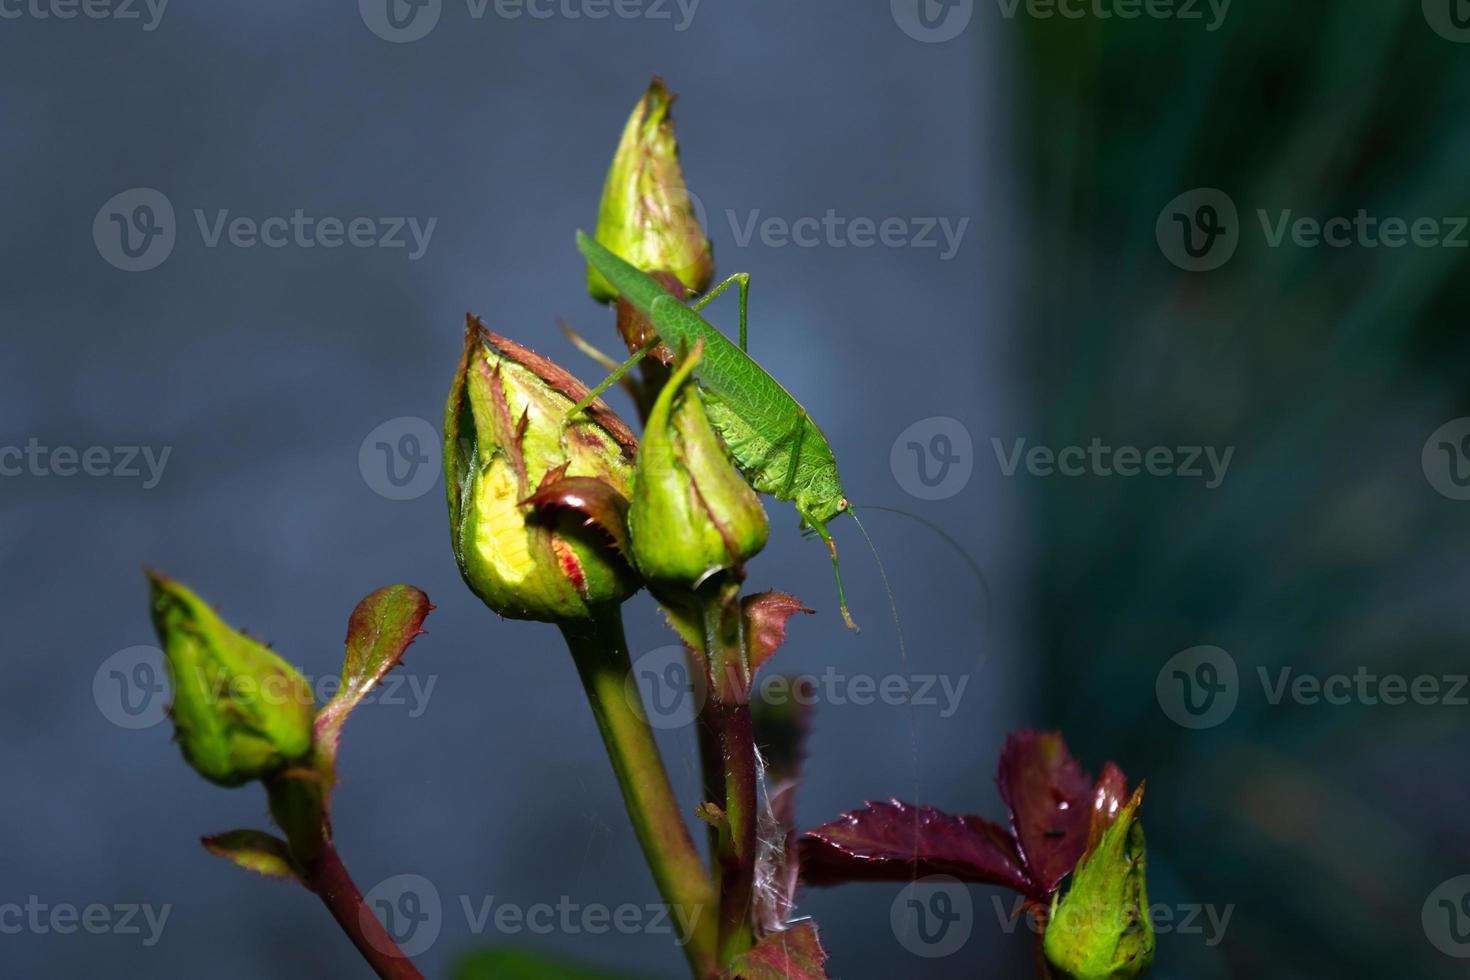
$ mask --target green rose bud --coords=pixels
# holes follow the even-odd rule
[[[642,583],[619,549],[637,442],[623,422],[598,400],[567,424],[569,411],[588,390],[567,372],[531,351],[486,330],[472,317],[469,321],[464,352],[447,404],[445,424],[445,463],[454,553],[467,584],[489,607],[504,617],[561,623],[590,619],[598,606],[625,601]]]
[[[767,518],[757,495],[731,461],[725,445],[710,425],[692,373],[704,350],[701,343],[685,357],[659,395],[651,411],[637,459],[629,524],[633,558],[640,572],[651,582],[689,587],[696,586],[720,570],[737,570],[764,547],[768,531]]]
[[[597,240],[630,263],[646,272],[665,271],[674,274],[691,292],[700,293],[709,286],[714,270],[711,246],[700,225],[684,181],[670,109],[674,99],[656,76],[629,118],[604,185],[595,234]],[[588,266],[588,289],[598,302],[611,302],[618,293],[600,273]]]
[[[307,757],[311,750],[315,705],[309,684],[293,667],[268,648],[226,625],[209,606],[181,584],[150,573],[152,618],[164,650],[173,693],[170,711],[185,759],[203,776],[219,785],[232,786],[271,775]]]
[[[1141,786],[1126,805],[1116,808],[1100,801],[1094,813],[1092,844],[1078,864],[1065,898],[1054,898],[1044,939],[1044,953],[1061,980],[1131,980],[1142,975],[1152,965],[1156,938],[1148,914],[1145,843],[1138,812],[1144,792]]]

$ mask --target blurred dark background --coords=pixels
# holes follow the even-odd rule
[[[1065,18],[1011,3],[645,3],[596,21],[581,0],[522,8],[429,3],[397,29],[373,0],[307,9],[270,1],[62,19],[47,4],[2,8],[0,62],[3,352],[0,363],[0,465],[33,445],[49,461],[0,475],[0,607],[7,620],[0,749],[0,974],[21,977],[356,976],[366,971],[313,897],[210,858],[197,836],[267,822],[262,792],[212,788],[183,764],[160,716],[142,565],[175,575],[315,679],[336,674],[347,614],[367,591],[400,580],[423,587],[437,604],[394,697],[356,713],[346,729],[335,812],[339,847],[361,886],[419,875],[442,901],[438,935],[416,959],[431,977],[480,944],[511,941],[658,978],[683,972],[668,935],[478,932],[464,905],[657,902],[567,654],[549,627],[497,620],[462,586],[448,548],[443,488],[430,458],[466,310],[593,380],[599,374],[556,330],[558,316],[610,349],[608,314],[587,299],[571,233],[589,225],[622,121],[655,71],[674,89],[686,176],[705,210],[720,272],[752,272],[752,351],[802,400],[829,435],[856,504],[911,510],[955,537],[966,557],[917,523],[875,508],[867,517],[903,616],[908,659],[900,658],[880,575],[850,522],[836,529],[861,635],[842,629],[822,549],[798,536],[789,506],[771,504],[772,543],[751,568],[751,586],[795,591],[822,614],[797,622],[777,664],[788,673],[838,672],[837,696],[820,702],[799,809],[806,826],[886,795],[999,818],[993,759],[1010,727],[1057,727],[1092,772],[1110,758],[1147,783],[1151,899],[1200,927],[1161,932],[1156,978],[1459,976],[1457,920],[1434,918],[1431,892],[1468,870],[1465,706],[1271,703],[1256,672],[1450,677],[1465,670],[1466,519],[1452,421],[1467,414],[1463,247],[1272,244],[1256,215],[1433,217],[1444,237],[1470,209],[1463,172],[1470,140],[1461,109],[1470,57],[1453,3],[1296,8],[1236,0],[1223,15]],[[840,978],[1028,976],[1030,944],[995,913],[1001,893],[975,888],[970,938],[951,956],[918,957],[889,925],[896,886],[864,885],[806,894]],[[1007,474],[1002,457],[1021,438],[1030,446],[1231,447],[1224,477]],[[317,247],[208,244],[221,211],[257,222],[299,210],[313,218],[435,221],[425,247]],[[170,907],[160,934],[12,929],[6,905]],[[1228,711],[1181,716],[1172,657],[1205,645],[1225,652]],[[892,675],[966,683],[956,705],[853,704],[841,682]],[[692,808],[698,776],[691,731],[671,726],[661,736],[671,774]],[[626,613],[635,657],[672,640],[643,596]],[[111,215],[171,229],[135,260],[123,252]],[[778,228],[830,213],[842,222],[809,245],[782,240]],[[106,448],[105,475],[67,474],[64,449]],[[130,446],[164,461],[157,479],[117,473]],[[903,222],[893,243],[861,246],[858,220]],[[928,485],[941,460],[935,435],[950,435],[956,476]]]

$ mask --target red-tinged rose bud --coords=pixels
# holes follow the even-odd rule
[[[1152,964],[1155,951],[1155,936],[1149,916],[1146,883],[1146,858],[1144,836],[1139,816],[1143,793],[1142,786],[1120,807],[1116,787],[1105,777],[1093,815],[1089,848],[1078,863],[1064,898],[1054,896],[1043,944],[1045,955],[1060,980],[1132,980],[1144,974]]]
[[[653,405],[637,459],[629,521],[632,553],[638,569],[650,582],[693,588],[721,570],[737,570],[764,547],[768,531],[767,517],[757,495],[733,464],[723,442],[710,425],[692,373],[703,351],[699,344],[677,368]]]
[[[568,412],[588,390],[567,372],[534,352],[487,331],[470,317],[464,351],[448,401],[445,423],[445,464],[454,552],[466,582],[494,611],[506,617],[561,623],[590,619],[597,607],[626,600],[641,583],[619,546],[637,442],[625,425],[599,401],[567,423]]]
[[[670,112],[674,98],[656,76],[627,122],[604,185],[595,235],[597,240],[630,263],[647,272],[664,271],[674,276],[696,294],[708,287],[714,272],[712,249],[697,216],[682,173],[676,136]],[[588,289],[595,300],[607,303],[618,294],[602,275],[588,267]]]

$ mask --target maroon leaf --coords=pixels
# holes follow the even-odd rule
[[[1108,761],[1095,787],[1086,849],[1090,852],[1106,830],[1115,823],[1121,810],[1128,803],[1129,795],[1126,776],[1115,763]]]
[[[1033,884],[1048,895],[1076,865],[1087,843],[1093,787],[1091,781],[1068,751],[1060,734],[1022,730],[1012,733],[1002,750],[997,778],[1000,794],[1011,812],[1012,827],[1019,853]]]
[[[811,922],[805,922],[790,929],[771,934],[733,960],[726,975],[731,980],[827,980],[827,974],[823,965],[828,956],[821,946],[816,926]]]
[[[997,884],[1031,895],[1035,891],[1011,839],[1003,827],[977,816],[953,816],[927,806],[914,806],[895,800],[887,802],[869,802],[865,809],[845,814],[838,820],[808,832],[801,840],[801,878],[805,884],[819,886],[849,881],[896,881],[936,874],[949,875],[962,881]]]
[[[794,597],[783,593],[771,591],[747,596],[741,601],[746,622],[747,644],[751,676],[771,657],[784,641],[788,619],[798,612],[812,614],[813,610],[806,608]]]
[[[420,627],[433,607],[424,593],[408,585],[396,585],[377,590],[362,600],[351,615],[346,640],[346,650],[340,690],[318,714],[315,723],[317,743],[326,766],[334,767],[342,726],[348,716],[382,677],[398,664],[407,648],[422,631]]]
[[[628,501],[612,486],[594,477],[565,477],[563,468],[548,471],[540,487],[525,501],[539,511],[555,509],[575,510],[584,517],[584,525],[600,529],[622,555],[627,556],[629,541],[627,523]]]

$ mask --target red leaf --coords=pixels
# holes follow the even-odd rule
[[[783,593],[771,591],[747,596],[741,601],[746,622],[747,645],[751,676],[774,654],[784,641],[788,619],[798,612],[812,614],[813,610],[806,608],[794,597]]]
[[[726,976],[731,980],[827,980],[827,974],[823,965],[828,956],[821,946],[816,926],[811,922],[805,922],[787,930],[771,934],[747,951],[734,959]]]
[[[1022,730],[1012,733],[1002,750],[997,779],[1000,793],[1011,812],[1012,829],[1023,862],[1034,885],[1048,895],[1076,865],[1086,847],[1093,793],[1092,782],[1068,751],[1060,734]]]
[[[895,800],[887,802],[869,802],[864,810],[850,812],[831,823],[808,832],[801,841],[801,877],[805,884],[820,886],[850,881],[905,881],[928,875],[946,874],[962,881],[997,884],[1031,895],[1034,890],[1006,829],[978,816],[953,816],[927,806],[914,806]]]

